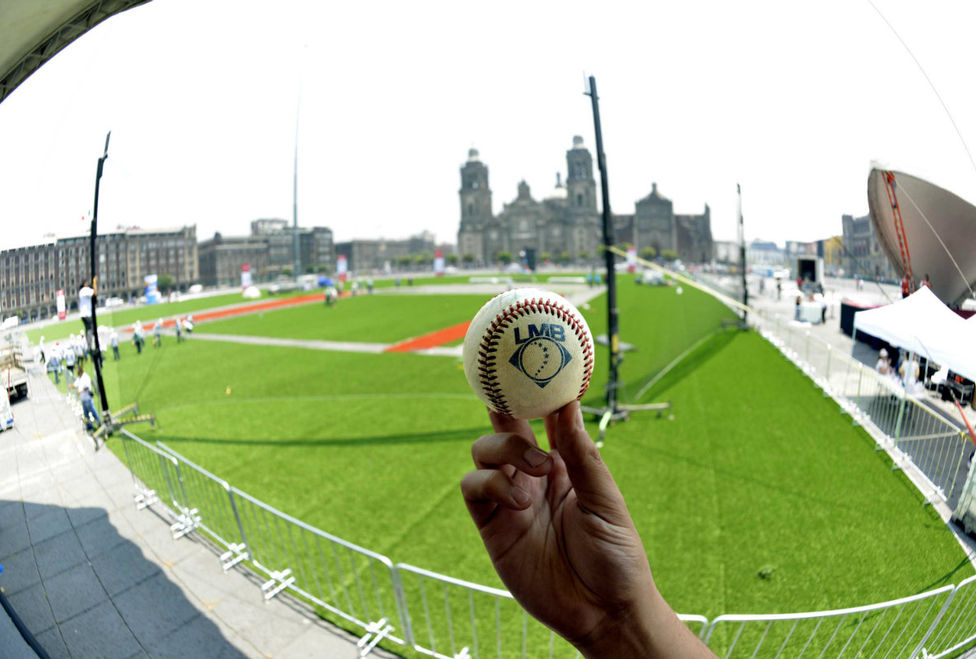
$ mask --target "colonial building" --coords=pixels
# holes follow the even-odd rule
[[[251,237],[263,240],[268,244],[268,254],[264,271],[254,273],[255,277],[268,278],[294,270],[294,230],[286,219],[259,219],[251,222]],[[332,230],[325,227],[316,227],[308,228],[298,227],[300,263],[303,271],[333,270],[335,266],[335,256]]]
[[[566,155],[567,173],[565,184],[557,173],[555,189],[539,201],[533,197],[526,181],[519,182],[516,199],[505,204],[497,216],[493,214],[487,166],[481,162],[478,151],[470,149],[467,162],[461,167],[461,187],[459,191],[461,218],[458,234],[458,252],[462,259],[482,265],[495,263],[502,252],[516,257],[522,252],[534,251],[538,257],[547,254],[554,259],[566,254],[574,261],[586,260],[596,255],[602,242],[602,225],[596,202],[596,186],[592,156],[578,135]],[[650,246],[658,253],[669,249],[688,261],[704,262],[712,259],[712,240],[710,228],[710,210],[706,204],[704,215],[674,215],[672,202],[658,193],[657,186],[653,183],[651,194],[635,203],[635,214],[613,216],[614,241],[643,247]]]
[[[18,315],[30,321],[56,315],[56,292],[63,289],[68,312],[77,308],[77,291],[91,275],[90,239],[87,235],[58,239],[44,244],[0,251],[0,313],[3,317]],[[184,289],[199,280],[196,226],[185,226],[179,229],[147,230],[133,228],[100,234],[96,240],[98,287],[99,298],[138,296],[144,290],[144,277],[151,274],[171,276],[175,288]]]
[[[214,237],[199,244],[199,270],[201,284],[208,286],[241,286],[241,271],[246,264],[255,282],[261,279],[268,270],[268,258],[269,250],[267,240],[261,237],[249,236],[225,237],[217,231]]]
[[[878,240],[870,215],[856,218],[850,215],[842,215],[842,246],[843,255],[840,260],[847,276],[857,275],[866,280],[885,280],[894,282],[900,279]]]
[[[362,274],[396,268],[396,260],[406,257],[414,257],[420,255],[426,255],[432,258],[435,250],[434,235],[428,232],[422,233],[403,240],[373,239],[358,239],[334,244],[336,255],[346,255],[348,272]]]

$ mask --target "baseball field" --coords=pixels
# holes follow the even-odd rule
[[[796,612],[854,606],[898,598],[962,580],[974,572],[944,524],[872,440],[798,370],[758,335],[722,325],[735,316],[714,299],[691,288],[637,286],[625,277],[619,281],[620,338],[635,348],[624,355],[622,399],[629,402],[671,401],[672,415],[639,414],[610,428],[602,453],[619,483],[643,539],[658,586],[678,612],[699,614]],[[334,306],[306,304],[199,324],[191,339],[178,344],[172,335],[138,355],[128,340],[123,341],[121,361],[106,360],[105,382],[113,408],[133,402],[159,418],[156,430],[139,426],[133,430],[147,441],[158,440],[259,499],[316,527],[404,563],[486,585],[500,586],[460,497],[459,480],[470,467],[470,442],[490,430],[484,409],[466,384],[459,357],[264,343],[265,339],[389,345],[469,321],[490,294],[467,294],[461,285],[456,290],[425,293],[420,287],[342,299]],[[595,336],[606,332],[606,298],[600,294],[581,306]],[[600,406],[606,380],[606,349],[598,345],[595,377],[584,403]],[[660,379],[654,376],[685,351],[686,356]],[[121,455],[118,439],[108,445]]]

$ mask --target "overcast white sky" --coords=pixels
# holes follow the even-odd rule
[[[655,182],[680,213],[699,212],[710,203],[714,238],[733,239],[736,233],[736,183],[742,183],[746,236],[776,241],[813,240],[841,233],[841,214],[867,214],[866,181],[872,161],[928,179],[971,200],[976,196],[976,171],[954,126],[918,66],[868,0],[813,2],[398,2],[281,2],[157,0],[102,23],[47,63],[0,105],[0,249],[38,242],[44,234],[77,235],[87,231],[97,162],[108,130],[113,132],[98,211],[100,231],[131,224],[149,228],[196,223],[200,240],[218,232],[244,235],[255,217],[292,217],[292,172],[296,111],[300,106],[298,223],[332,227],[335,239],[403,237],[429,229],[441,243],[457,240],[459,169],[474,146],[488,166],[495,210],[515,198],[518,181],[525,178],[538,200],[551,192],[575,133],[593,150],[594,136],[590,101],[583,93],[584,73],[597,77],[613,212],[627,213]],[[967,142],[976,148],[975,3],[873,0],[922,64]]]

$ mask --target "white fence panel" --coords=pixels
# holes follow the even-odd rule
[[[954,586],[946,586],[929,592],[884,603],[829,611],[787,614],[743,615],[722,615],[713,620],[705,638],[710,648],[722,657],[798,658],[803,657],[870,657],[900,659],[917,656],[953,596]]]
[[[956,587],[956,591],[950,604],[936,629],[925,644],[923,656],[935,659],[950,656],[962,649],[976,642],[976,576],[972,576],[962,582]]]

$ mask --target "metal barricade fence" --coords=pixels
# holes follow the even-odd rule
[[[578,651],[567,642],[526,613],[508,591],[477,584],[446,576],[399,562],[396,566],[403,591],[402,601],[407,615],[408,636],[413,650],[441,659],[452,659],[459,656],[512,658],[543,657],[580,657]],[[678,616],[700,638],[708,627],[707,617],[696,615]]]
[[[269,599],[286,589],[362,628],[376,641],[384,637],[400,644],[406,644],[405,638],[393,634],[394,629],[406,629],[399,599],[398,578],[390,559],[320,530],[275,509],[232,486],[230,490],[238,511],[252,566],[267,575],[268,579],[262,586],[265,598]]]
[[[182,494],[182,490],[177,459],[144,441],[127,430],[122,429],[122,443],[127,465],[132,474],[137,493],[134,498],[139,509],[161,502],[168,508],[171,514],[175,517],[184,505],[185,498]]]
[[[194,514],[187,520],[189,526],[179,529],[179,536],[198,528],[200,529],[227,551],[220,557],[224,572],[248,557],[247,543],[230,486],[227,482],[186,458],[162,442],[157,442],[157,446],[178,461],[185,494],[187,499],[186,504]]]
[[[507,591],[459,580],[399,562],[396,567],[399,574],[404,608],[407,613],[407,629],[411,647],[420,653],[442,659],[452,659],[456,657],[506,657],[579,657],[577,651],[565,641],[529,616]]]
[[[177,520],[173,535],[177,539],[188,515],[193,523],[184,533],[202,531],[225,547],[234,549],[248,567],[269,577],[261,587],[267,600],[285,589],[366,631],[360,642],[362,656],[383,639],[410,647],[421,654],[446,659],[473,657],[578,657],[576,650],[526,614],[507,591],[471,583],[391,560],[292,518],[232,486],[167,447],[157,448],[123,429],[123,449],[138,492],[136,502],[141,508],[160,501]],[[976,641],[976,577],[970,577],[959,584],[885,603],[832,611],[765,615],[722,615],[712,621],[697,615],[678,616],[715,651],[726,656],[796,657],[800,656],[947,657]]]
[[[943,500],[951,509],[955,509],[970,472],[972,447],[965,434],[956,426],[935,412],[918,399],[905,393],[904,387],[897,379],[883,376],[850,356],[837,351],[802,327],[794,327],[778,318],[755,311],[752,316],[752,322],[759,332],[808,375],[826,395],[830,395],[859,423],[872,426],[885,437],[880,443],[898,465],[904,460],[909,460],[924,478],[920,487],[928,500]]]
[[[932,659],[938,659],[949,656],[976,641],[976,576],[971,576],[957,585],[954,595],[937,628],[924,645],[922,656]]]
[[[821,657],[849,657],[912,658],[917,657],[937,626],[954,596],[955,586],[946,586],[936,590],[884,603],[830,611],[789,614],[743,615],[720,615],[712,621],[704,640],[714,652],[724,657],[741,656],[797,659],[804,656]]]

